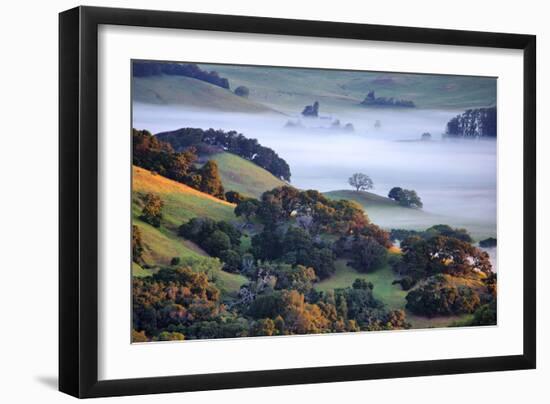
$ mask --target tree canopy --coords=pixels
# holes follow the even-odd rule
[[[269,148],[261,145],[256,139],[251,139],[246,137],[242,134],[235,131],[228,131],[209,129],[205,130],[198,128],[183,128],[173,131],[156,134],[156,138],[171,145],[177,151],[183,151],[193,147],[202,154],[208,154],[213,152],[226,151],[237,155],[263,168],[271,173],[276,177],[290,182],[291,175],[290,168],[286,161],[279,156],[276,152]],[[212,148],[218,148],[213,151]]]

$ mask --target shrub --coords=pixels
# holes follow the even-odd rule
[[[487,248],[496,247],[497,245],[497,239],[491,237],[480,241],[479,243],[480,247]]]
[[[147,193],[143,199],[144,201],[144,205],[140,219],[147,223],[148,223],[155,227],[160,227],[162,216],[162,209],[164,204],[160,197],[152,193]]]
[[[480,306],[474,313],[474,317],[469,325],[477,326],[484,325],[497,325],[497,311],[496,300],[493,299],[490,303]]]
[[[391,285],[395,284],[399,284],[401,286],[402,290],[407,291],[409,290],[416,285],[417,281],[413,278],[409,276],[405,276],[405,277],[398,280],[394,280]]]
[[[248,88],[245,86],[238,86],[234,91],[235,94],[241,97],[248,98],[249,94],[250,93]]]
[[[234,250],[227,249],[229,250],[224,250],[220,252],[218,256],[224,264],[224,270],[234,273],[239,272],[241,265],[241,257],[239,253]]]
[[[233,191],[229,191],[225,193],[225,198],[228,202],[236,204],[238,204],[246,199],[246,198],[239,193],[240,192]]]
[[[370,272],[384,265],[387,261],[387,252],[386,248],[376,241],[374,238],[365,236],[358,236],[354,238],[351,248],[351,256],[352,260],[349,264],[360,272]]]

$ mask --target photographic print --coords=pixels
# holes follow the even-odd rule
[[[186,61],[133,60],[131,65],[132,95],[132,343],[205,339],[380,331],[497,325],[497,78],[471,76],[193,63]]]

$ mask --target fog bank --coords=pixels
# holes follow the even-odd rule
[[[256,138],[261,144],[272,148],[290,164],[293,185],[302,189],[315,189],[322,191],[350,189],[347,180],[352,173],[363,172],[373,179],[375,187],[372,191],[385,196],[393,186],[416,190],[424,202],[424,210],[439,214],[496,224],[496,141],[442,141],[441,136],[449,119],[462,111],[371,109],[359,107],[334,116],[324,114],[320,118],[306,119],[296,116],[218,113],[220,112],[194,111],[182,106],[157,106],[135,103],[133,107],[133,126],[138,129],[146,129],[154,133],[188,127],[210,128],[239,131],[249,138]],[[343,124],[351,123],[355,129],[351,133],[329,129],[336,118]],[[431,133],[432,141],[424,142],[418,141],[423,132]],[[299,127],[290,129],[284,126],[290,119]]]

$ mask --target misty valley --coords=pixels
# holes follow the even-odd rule
[[[132,238],[133,342],[141,342],[450,327],[496,325],[497,279],[497,166],[496,79],[492,78],[286,68],[134,61],[132,85],[133,166],[132,185]]]

